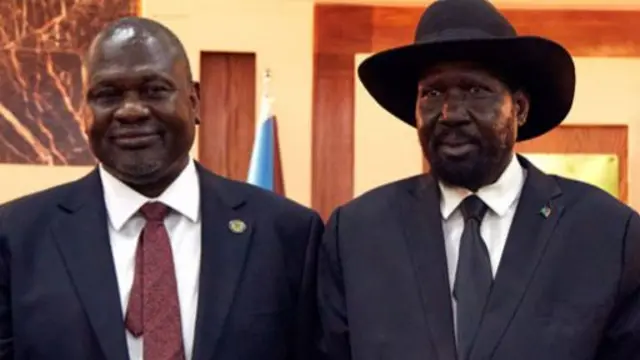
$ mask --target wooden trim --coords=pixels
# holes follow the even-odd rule
[[[282,164],[280,149],[279,135],[278,126],[277,116],[274,115],[273,120],[274,149],[274,192],[280,195],[286,196],[285,181],[284,183]]]
[[[203,52],[201,55],[200,70],[201,124],[199,130],[199,160],[206,167],[217,174],[245,182],[251,155],[255,133],[256,65],[256,58],[254,53],[248,53]]]
[[[363,6],[331,4],[316,4],[315,9],[313,96],[312,131],[312,206],[326,218],[334,208],[353,198],[353,156],[354,86],[354,58],[357,53],[370,53],[412,42],[415,25],[424,9],[420,7]],[[575,56],[640,57],[640,32],[636,31],[635,20],[640,18],[640,11],[508,9],[504,12],[521,34],[540,35],[560,42]]]

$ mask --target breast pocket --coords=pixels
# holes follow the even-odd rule
[[[554,336],[574,338],[575,337],[589,337],[594,336],[600,332],[606,322],[609,312],[608,306],[594,305],[576,301],[568,302],[560,302],[550,303],[546,311],[542,314],[542,319],[547,330],[554,334]]]
[[[235,331],[242,332],[255,333],[279,331],[288,327],[293,317],[292,310],[285,308],[280,309],[264,310],[254,311],[248,310],[243,313],[239,313],[234,316],[230,327]]]
[[[292,336],[291,332],[292,328],[291,313],[290,309],[274,309],[266,311],[251,311],[250,309],[243,312],[236,311],[230,319],[223,343],[227,346],[234,359],[240,360],[267,359],[282,359],[286,358]]]

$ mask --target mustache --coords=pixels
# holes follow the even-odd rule
[[[142,136],[153,135],[161,133],[161,129],[156,126],[137,125],[135,126],[114,126],[108,131],[107,136],[111,138],[124,138]]]
[[[479,144],[481,135],[469,122],[458,125],[446,125],[436,124],[431,133],[431,143],[436,146],[443,144]]]

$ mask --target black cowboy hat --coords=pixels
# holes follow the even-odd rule
[[[386,110],[411,126],[416,126],[415,113],[418,81],[426,68],[437,63],[452,61],[461,61],[478,63],[500,74],[508,84],[523,88],[529,94],[531,105],[527,122],[519,128],[517,141],[522,141],[542,135],[560,124],[571,108],[575,89],[575,67],[571,56],[560,44],[547,39],[535,36],[519,36],[506,18],[487,0],[437,0],[425,10],[418,24],[413,44],[380,52],[366,59],[358,68],[358,74],[361,82],[373,98]]]

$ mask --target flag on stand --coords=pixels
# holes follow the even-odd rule
[[[260,187],[284,196],[284,188],[280,158],[277,125],[277,119],[272,110],[272,100],[269,96],[265,95],[262,99],[256,132],[249,168],[247,182]]]

